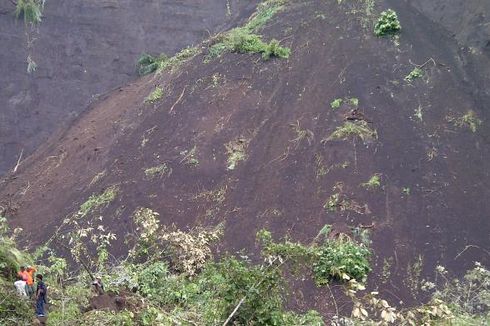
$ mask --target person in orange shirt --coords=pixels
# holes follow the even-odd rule
[[[29,290],[27,284],[29,277],[29,275],[25,267],[26,266],[20,266],[20,271],[18,273],[18,277],[25,282],[26,282],[25,288],[25,292],[29,295],[28,292]]]
[[[27,272],[28,277],[26,283],[26,288],[28,296],[31,297],[34,293],[34,282],[35,274],[37,270],[32,266],[27,266],[26,272]]]

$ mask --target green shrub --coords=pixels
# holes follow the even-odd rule
[[[342,280],[355,279],[359,281],[364,281],[367,275],[371,270],[369,263],[369,259],[371,252],[368,248],[361,244],[357,243],[346,236],[344,236],[337,239],[327,240],[320,250],[318,261],[314,264],[313,269],[315,280],[318,285],[328,284],[332,280]]]
[[[37,24],[41,22],[42,18],[42,12],[44,8],[44,1],[40,0],[17,0],[16,8],[15,13],[17,18],[23,16],[24,21],[27,23]]]
[[[383,36],[397,33],[401,30],[401,26],[395,11],[391,9],[382,12],[380,16],[375,25],[374,30],[375,35],[379,36]]]
[[[417,67],[416,67],[406,76],[405,76],[404,80],[409,83],[416,79],[421,77],[424,75],[424,71],[421,69]]]
[[[144,295],[148,297],[157,297],[162,295],[161,289],[165,287],[166,283],[166,278],[168,273],[168,269],[167,265],[163,262],[158,261],[149,265],[139,272],[138,279],[138,283],[139,291]]]
[[[138,70],[139,74],[142,75],[146,75],[154,72],[157,71],[160,66],[164,63],[170,59],[164,54],[159,55],[161,56],[155,57],[149,54],[144,53],[140,57],[137,62]]]
[[[341,105],[343,101],[343,99],[339,98],[338,98],[334,100],[330,103],[331,108],[334,109],[338,109]]]
[[[290,49],[285,47],[280,46],[280,42],[274,39],[267,43],[265,43],[259,35],[251,33],[247,28],[236,28],[227,33],[223,38],[221,42],[215,44],[210,47],[209,52],[205,60],[208,61],[213,58],[219,57],[226,51],[241,53],[261,53],[264,60],[268,60],[272,57],[284,58],[288,58],[290,54]]]

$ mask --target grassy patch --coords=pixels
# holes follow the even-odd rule
[[[161,71],[170,68],[176,68],[185,62],[199,53],[199,49],[195,47],[189,47],[182,50],[174,56],[169,58],[164,53],[157,57],[148,54],[144,54],[139,57],[137,64],[140,75],[146,75],[155,72]]]
[[[409,83],[418,78],[420,78],[424,76],[424,71],[421,69],[417,67],[416,67],[406,76],[404,78],[405,81]]]
[[[229,32],[223,37],[222,41],[211,46],[208,54],[206,58],[207,61],[220,56],[227,51],[239,53],[261,53],[263,60],[268,60],[272,57],[284,58],[288,58],[290,54],[290,49],[285,47],[280,46],[279,41],[272,39],[269,43],[265,43],[259,35],[251,33],[247,28],[236,28]]]
[[[471,110],[470,109],[467,113],[462,116],[458,118],[452,119],[454,126],[461,128],[465,127],[469,128],[472,132],[476,132],[478,128],[482,123],[482,121],[477,117],[475,112]]]
[[[401,25],[398,19],[396,12],[391,9],[382,12],[375,25],[374,30],[375,35],[379,37],[389,35],[393,35],[399,33],[401,29]]]
[[[216,43],[209,47],[208,52],[204,61],[208,62],[213,59],[219,57],[226,52],[247,53],[261,53],[264,60],[268,60],[272,57],[284,58],[288,58],[290,54],[290,49],[285,47],[280,46],[280,42],[274,39],[267,43],[263,41],[261,36],[256,33],[280,10],[287,1],[285,0],[268,0],[259,4],[255,13],[244,26],[232,30],[224,34]]]
[[[377,189],[381,187],[381,179],[379,174],[375,174],[366,182],[361,184],[362,187],[368,190],[372,190]]]
[[[161,99],[163,96],[163,90],[161,87],[157,86],[145,99],[144,102],[147,103],[154,103]]]
[[[352,137],[356,137],[360,138],[363,142],[370,141],[377,139],[377,132],[369,127],[368,123],[362,120],[353,122],[347,121],[341,126],[337,127],[335,131],[327,138],[325,139],[326,141],[337,140],[344,140],[348,139]]]
[[[37,24],[41,23],[42,17],[42,13],[44,9],[44,0],[17,0],[15,12],[16,17],[20,19],[21,15],[26,23]]]
[[[145,176],[150,179],[152,179],[156,177],[162,177],[166,175],[170,175],[172,171],[172,169],[165,163],[156,166],[144,169]]]
[[[78,212],[78,217],[83,217],[99,207],[107,205],[115,199],[120,189],[114,185],[105,189],[103,193],[96,195],[94,194],[90,196],[88,200],[81,205]]]

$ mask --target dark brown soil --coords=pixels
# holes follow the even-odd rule
[[[166,1],[158,0],[74,0],[67,2],[52,0],[47,1],[42,22],[33,34],[35,38],[32,55],[39,68],[32,74],[26,73],[26,60],[27,54],[23,20],[15,20],[13,1],[1,0],[0,5],[0,163],[0,176],[13,168],[22,150],[24,158],[45,141],[54,132],[79,114],[102,94],[137,78],[135,63],[143,52],[155,54],[165,53],[170,56],[184,47],[195,44],[215,33],[235,24],[243,18],[249,16],[258,1],[218,0]]]
[[[162,223],[188,228],[193,225],[226,222],[225,249],[231,252],[245,248],[255,250],[255,232],[265,226],[278,236],[289,234],[294,239],[309,243],[324,224],[371,225],[374,256],[370,284],[393,302],[415,303],[421,299],[411,287],[412,282],[432,275],[435,265],[441,264],[458,273],[472,266],[474,260],[490,265],[490,201],[488,162],[490,158],[489,98],[483,87],[489,78],[474,65],[489,61],[485,54],[462,48],[447,31],[403,1],[384,1],[377,10],[392,7],[398,12],[403,27],[398,46],[393,39],[373,37],[371,27],[364,29],[363,7],[352,7],[351,2],[340,5],[335,1],[295,1],[264,30],[265,39],[274,37],[293,50],[289,60],[275,59],[265,62],[254,54],[229,54],[208,64],[203,63],[203,55],[199,55],[175,73],[149,76],[116,90],[95,104],[66,130],[46,143],[20,167],[19,174],[6,177],[0,196],[12,224],[25,230],[24,237],[32,247],[49,238],[65,217],[70,217],[90,195],[100,193],[109,186],[117,185],[120,191],[116,199],[93,214],[92,218],[101,215],[105,226],[118,234],[118,245],[133,227],[131,217],[137,207],[149,207],[160,213]],[[348,117],[353,107],[347,103],[334,111],[329,104],[336,98],[357,98],[359,111],[369,127],[377,131],[377,139],[326,140]],[[328,292],[316,289],[310,280],[297,281],[303,298],[294,303],[298,309],[315,308],[325,312],[330,304]],[[472,109],[483,123],[476,131],[454,125],[454,120],[465,114]],[[230,171],[227,151],[231,148],[243,150],[246,158]],[[171,168],[171,173],[152,179],[145,175],[144,170],[164,163]],[[145,104],[144,99],[156,85],[164,87],[164,98],[155,104]],[[334,192],[340,193],[346,204],[331,212],[323,206]],[[417,64],[424,64],[424,77],[409,83],[403,79]],[[381,176],[381,188],[366,190],[361,184],[377,173]],[[392,282],[382,282],[383,266],[392,275]],[[124,246],[116,246],[116,253],[122,253]],[[420,276],[415,266],[422,261]],[[103,176],[94,182],[94,177],[104,171]]]

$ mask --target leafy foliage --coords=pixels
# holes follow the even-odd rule
[[[369,263],[369,259],[371,252],[367,247],[352,240],[346,236],[342,236],[338,239],[328,239],[320,249],[318,261],[314,265],[313,269],[316,282],[320,285],[329,283],[332,280],[346,280],[355,279],[359,281],[364,281],[371,270]]]
[[[416,67],[406,76],[405,76],[404,80],[409,83],[418,78],[419,78],[423,77],[424,73],[424,71],[418,67]]]
[[[22,17],[26,23],[39,24],[42,19],[42,14],[44,7],[45,0],[17,0],[16,8],[15,13],[17,18]]]
[[[380,16],[375,25],[374,30],[375,35],[380,36],[390,35],[398,33],[401,29],[401,25],[398,19],[396,12],[391,9],[382,12]]]
[[[165,54],[161,54],[160,56],[156,57],[153,56],[149,54],[143,53],[137,61],[138,71],[140,75],[146,75],[154,72],[169,59]]]
[[[92,211],[102,206],[107,205],[115,199],[119,191],[118,187],[113,185],[104,190],[101,194],[94,194],[89,197],[87,201],[82,204],[78,212],[78,216],[83,217],[90,213]]]
[[[145,103],[154,103],[161,99],[163,96],[163,90],[161,87],[157,86],[145,99]]]

